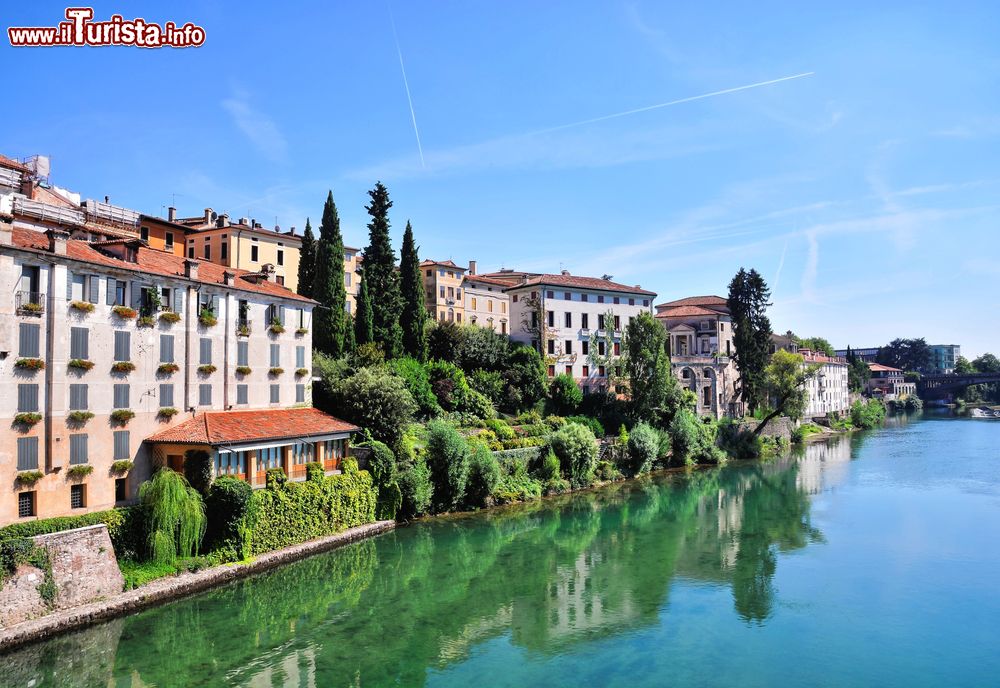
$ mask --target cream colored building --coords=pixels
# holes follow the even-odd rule
[[[356,312],[357,302],[360,286],[361,275],[359,270],[362,262],[362,256],[358,254],[360,249],[344,246],[344,277],[346,296],[345,311],[353,315]]]
[[[468,323],[489,328],[502,335],[510,334],[509,310],[510,298],[504,291],[510,285],[503,281],[477,275],[475,261],[471,261],[469,271],[463,280],[465,317]]]
[[[444,261],[423,260],[420,265],[425,292],[425,302],[430,319],[441,322],[454,322],[458,324],[465,322],[465,302],[463,296],[464,290],[463,283],[466,270],[450,260]]]

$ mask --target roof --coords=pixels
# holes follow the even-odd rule
[[[150,275],[189,279],[185,277],[185,258],[174,254],[149,248],[143,244],[136,250],[136,263],[128,262],[98,250],[97,245],[114,245],[119,241],[101,242],[95,244],[73,239],[67,239],[66,258],[105,267],[128,270]],[[230,288],[309,303],[316,303],[311,299],[301,296],[276,283],[265,280],[255,281],[247,279],[247,275],[256,276],[260,273],[232,268],[205,261],[192,261],[198,263],[198,278],[192,281],[213,285],[224,285],[223,273],[228,272],[234,275],[236,280]],[[17,248],[49,254],[49,238],[44,232],[18,227],[12,227],[12,245]]]
[[[522,283],[508,288],[510,290],[533,286],[547,286],[570,287],[575,288],[646,295],[656,297],[656,292],[644,290],[637,286],[629,286],[600,278],[576,276],[567,274],[543,274],[536,277],[529,279]]]
[[[510,287],[510,282],[490,277],[485,277],[481,275],[465,275],[465,281],[471,281],[480,282],[492,285],[504,287]]]
[[[420,263],[420,267],[425,267],[433,265],[438,265],[452,268],[460,270],[467,270],[450,260],[442,261],[437,261],[426,259]]]
[[[30,172],[30,169],[25,165],[15,160],[4,155],[0,154],[0,166],[11,169],[17,170],[23,172]]]
[[[727,299],[723,297],[712,295],[705,295],[703,296],[693,296],[659,304],[656,307],[657,309],[670,308],[682,306],[727,306]]]
[[[248,442],[306,437],[360,431],[358,427],[313,408],[296,408],[292,409],[271,409],[198,413],[193,418],[146,438],[150,442],[219,445]]]
[[[659,318],[682,318],[706,316],[719,316],[720,312],[697,306],[679,306],[663,310],[655,316]],[[661,306],[656,307],[661,309]]]
[[[282,231],[278,232],[261,227],[254,227],[237,223],[231,223],[221,227],[213,223],[206,224],[203,217],[199,218],[177,218],[176,223],[191,233],[232,232],[240,232],[275,238],[281,240],[293,240],[301,243],[302,237],[289,231]]]
[[[902,374],[903,370],[896,368],[876,363],[868,363],[869,368],[873,372],[898,372]]]

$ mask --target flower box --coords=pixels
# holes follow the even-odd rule
[[[24,412],[15,414],[14,421],[17,424],[31,427],[33,426],[42,420],[42,414],[35,412]]]
[[[137,311],[131,307],[120,305],[115,305],[111,310],[113,314],[122,319],[133,319],[137,317]]]
[[[285,329],[282,322],[277,319],[273,319],[269,327],[269,328],[272,333],[279,334],[284,333]]]
[[[67,420],[72,423],[77,424],[84,424],[95,416],[93,413],[88,411],[77,410],[75,411],[70,411],[67,415]]]
[[[67,364],[69,368],[74,369],[85,371],[91,370],[95,365],[92,361],[84,359],[70,359]]]
[[[157,374],[164,375],[170,375],[180,370],[179,365],[175,363],[161,363],[157,369]]]
[[[159,318],[162,321],[169,323],[175,323],[181,321],[181,316],[175,312],[171,311],[165,311],[160,313]]]
[[[85,313],[90,313],[94,311],[95,305],[92,303],[84,301],[73,301],[70,303],[70,307],[78,311]]]
[[[110,469],[110,473],[118,475],[125,474],[131,470],[133,463],[131,460],[124,459],[126,460],[118,460],[113,462]]]
[[[154,317],[149,315],[145,315],[138,318],[136,324],[137,327],[148,327],[150,328],[154,326],[156,321]]]
[[[93,472],[93,466],[89,464],[78,464],[70,467],[67,471],[67,477],[72,478],[81,478],[85,477]]]
[[[209,364],[204,365],[200,365],[197,370],[199,374],[205,375],[209,375],[213,373],[217,370],[216,366]]]
[[[298,336],[303,336],[309,333],[309,329],[304,327],[300,328],[299,328],[294,332]]]
[[[116,409],[111,412],[110,417],[115,422],[124,424],[135,417],[135,412],[129,409]]]
[[[206,309],[202,309],[200,312],[198,317],[200,324],[206,327],[211,327],[216,325],[218,321],[216,314],[212,310]]]
[[[308,375],[309,371],[308,369],[304,368],[300,368],[295,371],[295,375],[298,377],[302,377]]]
[[[31,314],[40,314],[44,312],[44,304],[33,302],[25,302],[20,304],[18,310],[21,312]]]
[[[33,485],[45,476],[41,471],[35,470],[31,470],[29,471],[22,471],[17,474],[16,479],[19,484],[29,486]]]
[[[271,367],[268,372],[270,376],[275,377],[279,376],[284,373],[284,369],[279,367]]]
[[[238,366],[235,368],[235,372],[240,375],[249,375],[253,370],[248,366]]]
[[[133,371],[137,368],[134,363],[130,361],[117,361],[113,363],[111,368],[112,372],[117,373],[128,373]]]
[[[158,410],[158,416],[167,419],[171,418],[179,413],[178,409],[171,407],[163,407]]]
[[[45,369],[45,362],[39,358],[20,358],[15,361],[14,366],[21,369],[35,371]]]

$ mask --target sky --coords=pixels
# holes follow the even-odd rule
[[[301,230],[308,216],[316,229],[327,192],[332,188],[348,246],[367,244],[366,192],[379,179],[390,189],[394,246],[411,220],[422,257],[478,262],[480,271],[505,268],[599,276],[657,291],[659,302],[692,295],[721,294],[740,266],[759,270],[772,288],[773,330],[827,338],[837,347],[873,347],[903,336],[959,345],[969,358],[1000,347],[1000,54],[999,3],[577,2],[227,2],[95,3],[96,20],[118,13],[155,22],[192,22],[206,29],[206,42],[199,48],[14,48],[0,40],[8,93],[0,151],[8,156],[50,155],[53,184],[150,214],[200,215],[205,207]],[[4,7],[7,26],[55,26],[67,5],[38,0]]]

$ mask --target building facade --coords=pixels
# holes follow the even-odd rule
[[[477,275],[475,261],[471,261],[469,271],[463,280],[464,314],[468,323],[488,328],[502,335],[510,334],[509,307],[510,298],[504,291],[509,285],[503,281]]]
[[[876,363],[868,363],[871,374],[866,387],[866,392],[870,396],[886,400],[903,399],[917,394],[916,383],[906,381],[904,370]]]
[[[425,260],[420,263],[425,293],[425,302],[429,317],[433,320],[441,322],[454,322],[458,324],[465,322],[465,306],[463,282],[466,270],[450,260],[444,261]]]
[[[961,356],[961,349],[960,345],[949,344],[945,345],[930,345],[931,360],[929,374],[950,374],[954,373],[958,358]]]
[[[344,249],[344,279],[346,296],[345,309],[346,312],[353,315],[356,311],[361,278],[360,269],[362,257],[359,253],[359,249],[345,246]]]
[[[682,386],[692,391],[697,397],[697,414],[720,418],[724,416],[740,417],[743,411],[736,388],[738,373],[732,356],[734,349],[731,317],[725,298],[717,296],[695,296],[656,305],[656,318],[663,324],[667,331],[671,357],[671,370]]]
[[[600,365],[599,360],[614,360],[621,356],[622,338],[625,328],[632,319],[644,312],[651,314],[654,292],[613,282],[609,279],[576,276],[564,271],[560,274],[546,274],[531,278],[506,290],[510,298],[511,339],[535,347],[543,355],[548,375],[567,374],[573,377],[585,393],[608,388],[608,365]],[[595,343],[592,335],[596,335],[596,351],[590,350]]]
[[[806,418],[825,416],[830,413],[842,413],[850,409],[849,372],[849,365],[845,357],[837,355],[830,357],[821,352],[799,347],[796,339],[789,333],[785,335],[771,334],[771,352],[783,349],[803,356],[803,367],[818,366],[817,373],[805,382],[805,387],[808,394],[806,408],[804,414]]]
[[[235,270],[150,248],[138,239],[89,242],[69,239],[66,232],[52,229],[45,233],[0,223],[0,374],[13,390],[0,401],[0,478],[8,492],[0,497],[0,526],[22,518],[49,517],[103,509],[131,500],[153,467],[145,438],[202,413],[254,409],[268,410],[311,405],[311,317],[314,304],[276,283],[274,273]]]
[[[860,360],[867,363],[871,363],[876,362],[880,347],[869,347],[857,349],[853,348],[849,351]],[[847,357],[848,353],[848,349],[839,349],[834,352],[837,357]]]

